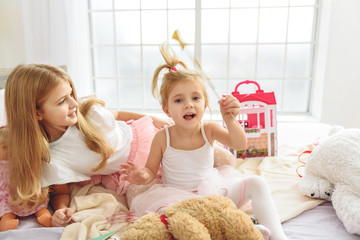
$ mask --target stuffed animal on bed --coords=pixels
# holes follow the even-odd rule
[[[5,127],[1,127],[0,130],[0,218],[1,216],[0,225],[0,231],[6,231],[12,229],[16,229],[19,223],[19,219],[16,218],[16,216],[28,216],[35,213],[37,219],[40,224],[46,227],[51,227],[51,214],[47,208],[46,208],[48,201],[47,201],[33,210],[19,209],[15,212],[12,209],[9,203],[8,179],[9,169],[9,162],[7,152],[7,145],[6,143],[7,131]]]
[[[299,184],[300,191],[305,195],[314,198],[319,198],[331,201],[338,217],[343,223],[347,231],[352,234],[356,234],[360,235],[360,129],[343,129],[338,130],[323,141],[312,151],[306,163],[304,175]]]
[[[215,239],[219,240],[224,239],[260,240],[264,239],[259,230],[255,228],[250,218],[244,213],[236,208],[233,202],[227,198],[220,196],[211,196],[187,199],[180,202],[172,206],[165,208],[163,216],[156,213],[151,213],[144,216],[135,221],[133,225],[127,230],[121,238],[123,240],[146,240],[150,239],[155,240],[177,239],[182,240],[206,240]]]

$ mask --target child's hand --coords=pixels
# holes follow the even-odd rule
[[[142,171],[136,164],[132,162],[127,162],[129,163],[121,164],[121,167],[124,168],[119,170],[120,176],[121,176],[121,180],[125,180],[130,182],[131,183],[139,185],[143,184],[149,177],[149,174],[145,172]]]
[[[223,118],[225,118],[232,115],[234,117],[235,117],[239,114],[240,110],[240,103],[238,100],[238,99],[231,95],[227,95],[218,101],[220,105],[221,115],[222,113]]]
[[[151,117],[151,118],[153,121],[154,126],[159,129],[163,128],[164,126],[165,125],[170,126],[174,124],[171,120],[167,120],[160,118],[152,116]]]
[[[63,227],[67,225],[70,221],[73,214],[73,210],[70,208],[62,208],[57,210],[56,210],[52,217],[51,223],[52,227]]]

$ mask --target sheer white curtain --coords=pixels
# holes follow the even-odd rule
[[[27,63],[45,63],[57,65],[66,65],[68,73],[74,82],[79,96],[84,96],[93,93],[93,82],[91,78],[91,60],[89,42],[88,9],[87,0],[27,0],[22,0],[25,43],[25,57]]]

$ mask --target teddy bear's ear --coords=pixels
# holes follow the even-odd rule
[[[176,239],[181,240],[211,240],[211,237],[209,233],[207,228],[200,222],[189,214],[185,212],[177,212],[172,215],[172,216],[167,218],[168,224],[168,228],[170,232]]]
[[[338,125],[334,125],[333,128],[332,126],[328,133],[328,136],[331,136],[340,131],[346,129],[343,127]]]

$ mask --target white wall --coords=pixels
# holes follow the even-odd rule
[[[321,26],[325,32],[320,32],[320,36],[319,48],[320,52],[317,59],[317,66],[321,72],[315,74],[315,81],[323,83],[323,90],[318,87],[313,91],[323,91],[322,96],[318,97],[312,109],[314,115],[320,118],[321,122],[342,125],[347,128],[352,127],[360,128],[360,0],[331,0],[333,1],[324,0],[325,6],[331,2],[331,9],[325,9],[324,16],[325,19],[329,15],[328,26]]]
[[[22,10],[21,4],[21,0],[0,0],[0,68],[9,68],[23,62],[25,58],[25,48],[23,26]]]
[[[91,65],[88,27],[88,16],[87,0],[21,0],[0,0],[0,68],[11,68],[23,63],[44,63],[56,65],[67,65],[67,70],[75,85],[79,96],[89,95],[93,93],[93,83],[91,79]]]

